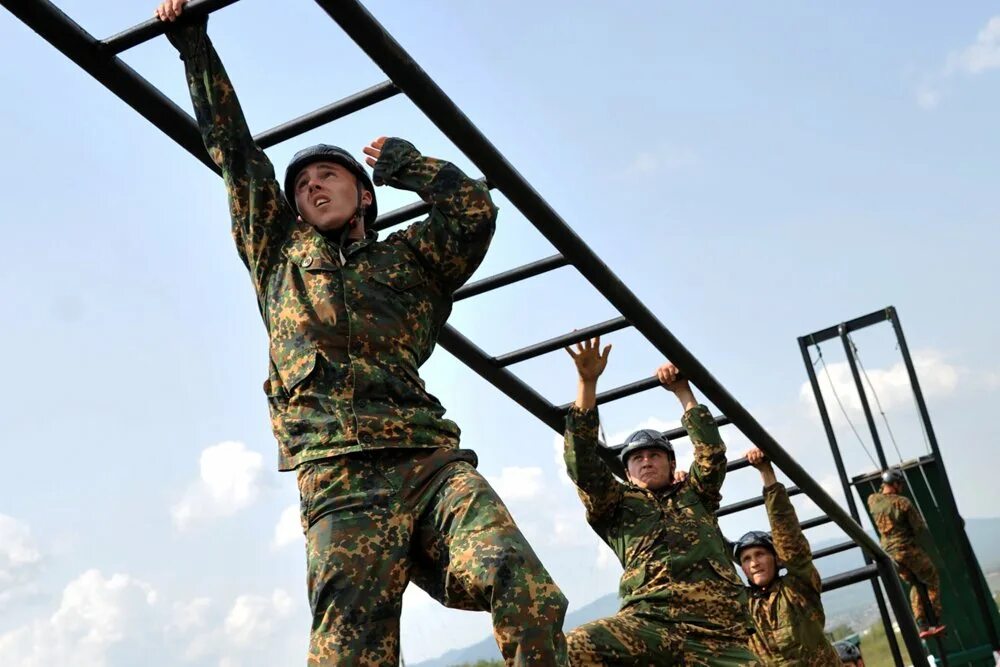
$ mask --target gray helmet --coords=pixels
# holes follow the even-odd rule
[[[658,431],[651,429],[641,429],[631,434],[626,440],[622,449],[619,454],[620,459],[623,464],[627,466],[627,460],[629,456],[639,450],[653,448],[665,451],[671,460],[675,460],[675,455],[673,447],[669,439]]]
[[[771,533],[763,531],[750,531],[743,535],[733,546],[733,561],[739,563],[741,553],[744,549],[756,546],[764,547],[776,555],[776,551]]]
[[[862,659],[861,653],[859,647],[852,643],[847,641],[837,641],[833,645],[842,663],[851,662],[855,662]]]
[[[373,183],[365,168],[347,151],[339,147],[323,144],[319,144],[297,151],[286,169],[284,181],[285,197],[294,211],[298,212],[294,194],[295,180],[301,170],[311,164],[318,162],[332,162],[343,166],[356,176],[361,188],[371,193],[372,201],[365,209],[365,223],[367,227],[373,224],[377,217],[377,205]],[[360,205],[361,189],[358,193],[358,200]]]
[[[884,472],[881,477],[884,484],[896,484],[901,483],[905,480],[901,470],[894,468]]]

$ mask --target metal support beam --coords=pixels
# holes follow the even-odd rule
[[[618,400],[646,391],[656,388],[661,386],[659,380],[654,376],[614,388],[597,394],[596,399],[597,404],[600,405]],[[568,403],[560,406],[560,410],[567,411],[573,403]]]
[[[855,501],[854,494],[838,444],[826,404],[823,397],[809,350],[810,344],[815,344],[813,335],[798,338],[800,350],[821,419],[831,450],[832,455],[851,517],[856,523],[860,524],[860,515]],[[872,580],[873,592],[894,661],[895,667],[904,667],[903,658],[893,628],[891,619],[882,590],[877,580]],[[863,556],[866,566],[872,564],[872,559],[867,551],[863,551]]]
[[[253,140],[262,148],[267,148],[309,131],[390,98],[401,92],[392,82],[387,80],[345,98],[256,135]]]
[[[883,471],[887,470],[889,467],[867,396],[859,371],[852,342],[848,336],[846,325],[842,323],[838,328],[840,337],[842,342],[854,382],[857,390],[879,463]]]
[[[126,50],[164,34],[169,24],[165,23],[154,17],[104,40],[100,44],[101,50],[108,56],[116,55]],[[184,16],[188,18],[200,18],[234,3],[239,0],[194,0],[184,7]]]
[[[623,317],[619,317],[581,329],[496,357],[494,361],[501,367],[505,367],[561,349],[578,342],[626,328],[630,326],[627,320]]]
[[[499,368],[494,364],[489,356],[453,327],[446,324],[443,328],[439,337],[439,343],[447,350],[477,373],[544,423],[554,430],[561,433],[564,429],[564,415],[533,389],[511,373],[505,369]]]
[[[734,503],[720,508],[715,514],[719,517],[724,516],[756,507],[764,505],[765,501],[763,496],[752,498]],[[796,486],[787,488],[787,493],[789,497],[802,494],[803,490]]]
[[[840,574],[832,576],[822,580],[822,591],[827,592],[853,584],[865,580],[874,580],[878,575],[878,571],[875,565],[870,564],[863,567]],[[894,635],[892,625],[887,630]]]
[[[208,155],[194,119],[117,57],[107,57],[100,48],[100,43],[48,0],[0,0],[0,4],[135,110],[160,129],[183,148],[216,173],[221,172]]]
[[[882,322],[887,321],[889,317],[888,309],[882,309],[848,321],[838,325],[832,326],[812,333],[802,337],[808,340],[810,344],[817,345],[823,342],[839,337],[840,333],[840,327],[844,327],[845,331],[848,333]]]
[[[378,217],[371,228],[376,231],[382,231],[388,228],[417,218],[426,215],[430,212],[432,205],[422,201],[418,201],[398,208],[383,214]]]
[[[527,264],[515,268],[465,285],[457,290],[452,297],[456,301],[468,298],[512,284],[528,278],[540,275],[558,268],[566,266],[568,262],[562,255],[556,254],[540,260]]]

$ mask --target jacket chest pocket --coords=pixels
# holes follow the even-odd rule
[[[418,358],[420,350],[429,345],[435,316],[429,281],[427,276],[419,265],[403,262],[392,265],[372,267],[371,273],[348,291],[348,302],[363,302],[365,312],[365,329],[362,334],[375,349],[395,349],[401,347],[410,347]]]

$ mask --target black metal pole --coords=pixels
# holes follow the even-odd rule
[[[869,564],[864,567],[829,577],[821,581],[823,592],[828,592],[861,581],[868,580],[872,580],[878,576],[877,568],[873,565]],[[890,626],[889,631],[893,630]]]
[[[728,416],[747,438],[766,453],[772,461],[851,537],[886,567],[891,568],[891,561],[878,545],[825,491],[766,430],[624,284],[566,223],[385,29],[358,0],[315,0],[321,7],[459,149],[475,163],[482,171],[558,250],[602,294],[666,357],[675,363],[715,406]],[[923,662],[927,656],[918,642],[908,645],[914,664]]]
[[[845,325],[841,324],[838,330],[843,344],[849,365],[859,396],[864,414],[872,437],[874,448],[883,472],[889,468],[877,429],[876,425],[858,369],[851,340],[849,339]]]
[[[116,55],[139,44],[143,43],[165,33],[170,24],[160,21],[157,17],[145,21],[102,41],[101,46],[102,50],[109,55]],[[184,7],[184,15],[188,17],[201,17],[235,3],[238,0],[194,0]]]
[[[504,367],[525,361],[551,352],[560,350],[575,343],[624,329],[630,326],[627,320],[623,317],[618,317],[593,325],[544,341],[498,356],[494,360],[497,365]]]
[[[860,524],[860,516],[832,424],[821,390],[809,350],[812,340],[811,336],[798,338],[801,353],[820,416],[828,441],[850,514],[855,521]],[[896,667],[903,667],[903,660],[883,594],[877,579],[872,579],[873,594],[874,594],[890,648]],[[871,565],[872,559],[863,549],[862,554],[866,565]]]
[[[965,523],[959,511],[947,473],[926,404],[896,309],[891,306],[887,309],[893,327],[915,397],[922,422],[926,431],[931,450],[943,480],[943,495],[948,512],[959,519],[960,547],[967,565],[975,594],[990,638],[991,646],[996,650],[1000,650],[1000,641],[991,610],[992,602],[990,592],[984,589],[981,574],[981,568],[965,529]]]
[[[456,301],[468,298],[554,270],[563,267],[569,263],[561,255],[557,254],[476,281],[463,286],[454,293],[453,298]]]

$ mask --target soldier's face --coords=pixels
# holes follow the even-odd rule
[[[295,182],[295,200],[300,216],[305,222],[322,231],[330,231],[339,229],[351,219],[356,211],[358,187],[357,179],[354,174],[340,164],[329,162],[318,162],[308,165],[299,172]],[[362,195],[362,202],[367,205],[371,203],[371,193],[364,191]]]
[[[627,458],[627,471],[631,482],[641,488],[657,491],[671,485],[673,481],[674,462],[664,451],[657,449],[641,449]]]
[[[754,585],[761,587],[769,585],[776,575],[777,568],[775,556],[769,549],[758,546],[753,546],[744,549],[740,554],[740,564],[748,580]]]

